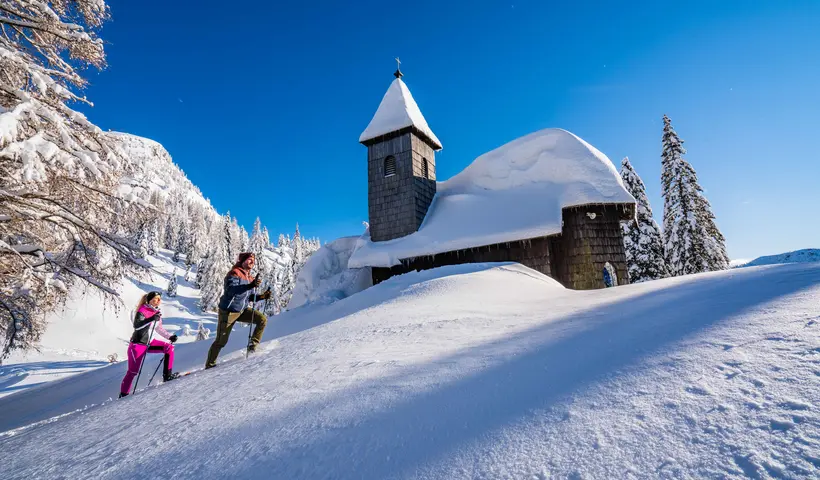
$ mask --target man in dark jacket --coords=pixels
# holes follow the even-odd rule
[[[255,258],[253,253],[241,253],[238,257],[237,261],[224,279],[223,293],[218,304],[218,325],[215,339],[209,350],[205,366],[206,369],[216,366],[216,361],[220,351],[227,343],[232,329],[235,322],[251,323],[256,326],[250,342],[247,348],[250,353],[255,351],[261,340],[266,324],[267,319],[264,313],[252,308],[254,302],[270,298],[270,289],[260,295],[253,295],[251,291],[261,284],[258,274],[255,278],[251,278],[250,273],[255,264]],[[250,298],[251,302],[250,307],[246,304]]]

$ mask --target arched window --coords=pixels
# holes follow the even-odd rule
[[[425,179],[429,178],[429,171],[428,162],[426,158],[423,158],[422,169],[422,174]]]
[[[396,161],[395,157],[391,155],[392,156],[387,156],[384,160],[384,176],[387,177],[394,175],[397,173]]]

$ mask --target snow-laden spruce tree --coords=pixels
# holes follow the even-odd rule
[[[716,222],[716,218],[712,211],[711,206],[705,196],[701,195],[698,198],[699,207],[697,210],[699,217],[699,222],[704,225],[708,236],[711,241],[711,248],[709,249],[710,267],[711,270],[721,270],[729,268],[730,260],[725,245],[725,238],[717,226]]]
[[[694,168],[682,157],[686,152],[668,117],[664,115],[662,162],[662,194],[664,198],[664,247],[668,271],[675,276],[728,268],[728,257],[726,253],[723,236],[715,224],[715,217],[699,183]]]
[[[268,231],[261,226],[261,220],[257,217],[255,221],[253,230],[250,236],[247,249],[255,255],[256,263],[253,274],[259,274],[264,283],[263,290],[272,286],[265,281],[270,277],[270,272],[273,267],[267,255],[263,252],[268,249],[269,243],[265,233]]]
[[[205,218],[206,214],[203,207],[193,203],[190,210],[191,214],[190,223],[190,239],[186,252],[186,264],[191,265],[198,264],[200,257],[204,256],[204,251],[206,247],[205,242],[205,238],[207,238],[207,228]]]
[[[200,308],[204,311],[209,311],[215,309],[222,294],[224,277],[228,272],[236,258],[229,257],[229,250],[232,239],[227,234],[230,230],[230,218],[227,214],[215,223],[210,241],[211,247],[203,263],[199,278],[201,282],[201,289]]]
[[[132,241],[135,224],[139,225],[142,209],[138,209],[115,196],[120,176],[131,172],[132,165],[100,130],[68,104],[91,103],[76,92],[88,84],[80,72],[87,67],[101,68],[105,66],[103,42],[95,33],[110,16],[105,0],[1,0],[0,5],[0,361],[13,349],[33,347],[45,328],[45,315],[63,301],[71,285],[80,281],[111,295],[117,295],[112,287],[126,270],[143,264]]]
[[[134,242],[138,249],[138,253],[139,257],[145,259],[149,254],[149,239],[150,235],[149,228],[149,224],[148,220],[143,220],[140,224],[135,235]]]
[[[175,253],[178,261],[179,259],[179,255],[186,255],[186,263],[188,263],[187,256],[191,254],[192,245],[191,244],[192,240],[190,228],[190,221],[186,211],[186,213],[180,224],[178,232],[177,245],[175,249]]]
[[[659,226],[653,218],[653,214],[646,194],[645,185],[627,158],[623,158],[620,174],[627,190],[636,200],[636,220],[622,223],[624,235],[624,243],[630,283],[635,283],[662,278],[668,276],[664,254],[663,242]]]
[[[177,272],[175,267],[169,281],[166,291],[168,297],[177,297],[177,289],[178,285],[177,278]]]
[[[254,224],[253,230],[250,236],[248,247],[248,251],[253,252],[257,257],[261,256],[263,251],[268,247],[268,243],[264,235],[260,218],[257,217]]]
[[[265,244],[265,248],[269,248],[271,247],[270,242],[270,236],[267,227],[263,227],[263,237]]]

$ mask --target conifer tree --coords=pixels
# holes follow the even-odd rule
[[[267,227],[263,227],[263,237],[265,244],[265,248],[269,248],[270,246],[270,236]]]
[[[267,248],[268,244],[264,235],[259,217],[257,217],[255,221],[252,233],[249,240],[248,251],[253,252],[257,257],[261,256],[263,250]]]
[[[214,310],[222,293],[224,277],[235,259],[228,256],[228,247],[230,243],[230,228],[231,224],[229,215],[221,218],[222,228],[213,228],[212,246],[203,262],[200,279],[201,296],[200,301],[200,307],[205,311]]]
[[[170,278],[168,286],[166,290],[168,297],[176,297],[177,293],[177,272],[175,267]]]
[[[161,236],[160,227],[160,223],[158,219],[153,219],[148,225],[148,232],[147,250],[150,255],[156,255],[160,247],[160,240]]]
[[[248,232],[245,230],[244,226],[239,226],[239,235],[240,243],[239,252],[245,252],[249,251],[249,240],[250,240]]]
[[[722,269],[728,267],[728,258],[725,252],[724,240],[714,221],[715,217],[699,183],[694,168],[682,157],[687,151],[682,147],[683,142],[672,127],[670,119],[664,114],[663,148],[662,155],[662,194],[664,198],[664,245],[667,267],[672,275],[682,275]]]
[[[230,211],[228,211],[223,218],[223,222],[224,236],[223,241],[224,249],[228,258],[232,260],[236,259],[239,252],[234,248],[235,240],[234,241],[235,236],[232,231],[231,224],[231,220]]]
[[[149,220],[143,220],[137,230],[136,237],[134,240],[134,242],[138,248],[139,257],[145,259],[149,254],[149,240],[151,233],[149,230]]]
[[[208,232],[205,217],[205,211],[200,207],[194,207],[191,211],[191,217],[190,240],[186,254],[186,264],[190,265],[197,264],[201,258],[205,253]]]
[[[304,249],[303,240],[300,233],[298,224],[297,222],[293,242],[295,270],[299,270],[303,264],[305,260],[304,255]]]
[[[197,263],[197,272],[195,278],[195,284],[198,288],[202,288],[204,284],[204,273],[206,270],[206,265],[209,259],[210,251],[208,251],[201,257]]]
[[[621,176],[626,189],[636,199],[636,220],[622,223],[624,235],[624,243],[630,283],[635,283],[662,278],[668,276],[664,255],[663,243],[659,226],[654,220],[651,208],[646,193],[644,183],[635,171],[628,159],[624,158],[622,162]]]

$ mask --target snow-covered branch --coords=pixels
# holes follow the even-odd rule
[[[108,18],[108,8],[103,0],[4,0],[0,6],[0,213],[0,301],[4,308],[0,309],[0,360],[13,348],[26,348],[34,345],[44,329],[45,315],[61,303],[74,282],[86,283],[110,296],[117,296],[115,286],[125,273],[138,271],[148,265],[137,254],[135,245],[128,239],[134,227],[128,221],[140,223],[145,211],[117,195],[120,175],[128,175],[133,166],[109,137],[83,115],[67,106],[67,102],[91,102],[70,90],[87,84],[79,70],[88,66],[105,66],[103,43],[93,32]]]

